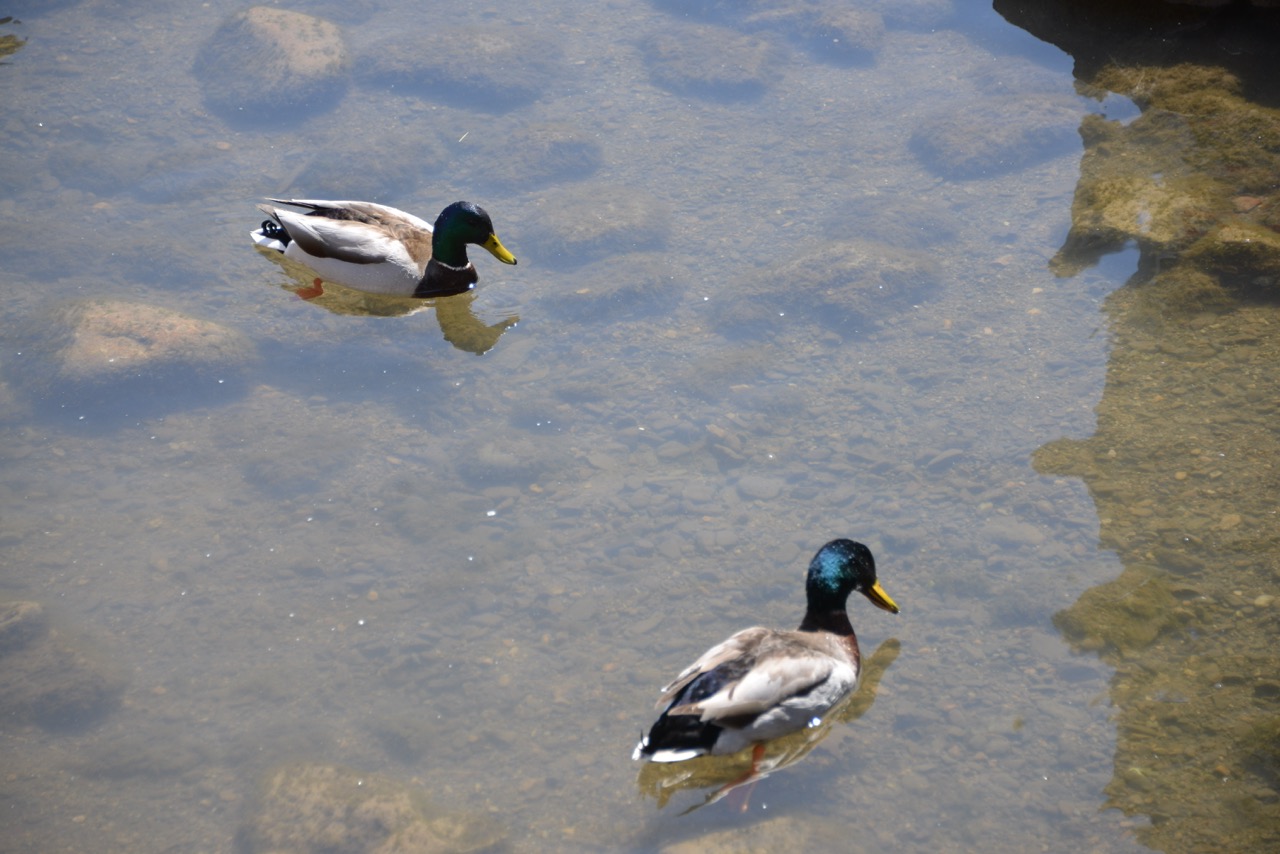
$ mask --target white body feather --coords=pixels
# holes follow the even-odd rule
[[[337,219],[279,208],[268,209],[293,238],[286,247],[260,230],[251,233],[254,244],[281,252],[286,256],[307,266],[322,278],[370,293],[412,295],[422,280],[430,254],[432,225],[413,215],[395,208],[370,202],[318,200],[272,200],[283,204],[351,209],[376,219],[376,223]],[[301,243],[317,242],[333,250],[334,255],[359,258],[357,262],[338,257],[320,257],[305,251]],[[406,241],[407,235],[417,238]]]
[[[720,755],[734,753],[756,742],[769,740],[813,725],[856,688],[860,676],[858,666],[843,639],[826,632],[779,631],[758,627],[743,630],[706,652],[665,687],[657,707],[666,714],[698,714],[701,720],[723,727],[710,751],[697,748],[660,749],[647,758],[657,762],[678,762],[706,753]],[[746,669],[738,678],[727,682],[715,693],[695,703],[677,705],[678,694],[699,676],[736,660]],[[641,758],[648,739],[642,739],[633,752],[633,758]]]

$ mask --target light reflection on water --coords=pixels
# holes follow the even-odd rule
[[[834,838],[872,850],[1026,850],[1035,845],[1130,851],[1129,821],[1099,810],[1115,743],[1103,704],[1107,669],[1069,655],[1048,618],[1086,588],[1116,575],[1113,558],[1096,550],[1097,520],[1078,482],[1036,476],[1027,458],[1049,438],[1089,433],[1104,357],[1095,294],[1056,282],[1044,267],[1067,223],[1078,150],[983,179],[945,181],[919,163],[907,142],[926,115],[983,94],[990,67],[1017,61],[1071,95],[1065,60],[998,53],[954,29],[890,28],[873,65],[824,64],[791,46],[759,99],[718,104],[651,86],[630,29],[668,21],[643,2],[579,14],[550,6],[541,25],[564,41],[568,72],[537,101],[504,115],[356,88],[337,109],[292,128],[232,129],[204,111],[188,57],[235,5],[213,3],[194,20],[154,11],[143,20],[104,18],[74,6],[25,17],[30,42],[4,72],[15,90],[6,199],[10,336],[38,379],[10,376],[5,502],[6,594],[40,601],[129,675],[120,707],[83,731],[9,730],[7,795],[20,806],[14,850],[230,850],[260,773],[285,759],[333,762],[421,782],[441,806],[491,812],[517,849],[647,848],[738,828],[815,851]],[[851,603],[865,650],[896,639],[902,652],[883,676],[874,708],[759,785],[747,810],[655,811],[628,756],[659,685],[700,650],[749,623],[789,626],[801,616],[803,567],[815,547],[837,535],[866,540],[902,613],[897,619]],[[287,190],[324,196],[326,187],[289,184],[312,150],[365,135],[379,106],[423,132],[480,146],[449,148],[439,171],[386,202],[425,214],[476,191],[521,265],[504,269],[479,252],[481,317],[522,319],[480,358],[450,348],[427,314],[377,319],[331,314],[286,292],[283,275],[248,246],[257,197]],[[259,358],[241,367],[234,393],[148,399],[145,382],[91,403],[39,368],[54,303],[92,295],[149,302],[220,322],[248,334]],[[929,252],[935,286],[901,301],[847,306],[802,294],[787,311],[726,322],[780,265],[899,216],[906,224],[876,236],[881,246]],[[602,167],[582,182],[484,183],[504,136],[526,121],[568,122],[601,141]],[[598,217],[590,202],[595,186],[651,200],[603,250],[560,219]],[[79,177],[61,156],[96,150],[79,168],[146,172],[169,146],[197,152],[137,192],[123,179]],[[355,46],[416,19],[408,6],[344,24]],[[806,269],[800,264],[775,284],[784,303]],[[522,24],[536,17],[523,3],[502,11]],[[976,31],[999,26],[988,13],[963,25]],[[1035,46],[1013,31],[1018,55]]]

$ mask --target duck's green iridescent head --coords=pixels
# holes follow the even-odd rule
[[[501,243],[495,233],[491,218],[484,209],[470,202],[460,201],[448,206],[441,212],[433,226],[432,255],[437,261],[452,267],[465,267],[468,263],[466,244],[471,243],[483,247],[503,263],[515,265],[518,261]]]
[[[826,544],[819,550],[810,563],[806,585],[810,611],[844,610],[848,594],[857,590],[879,607],[893,613],[899,613],[899,607],[881,588],[877,579],[874,559],[869,549],[861,543],[846,539],[836,539]]]

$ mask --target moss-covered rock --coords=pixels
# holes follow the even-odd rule
[[[1272,295],[1280,294],[1277,287],[1280,282],[1280,234],[1264,226],[1249,222],[1227,221],[1210,230],[1184,253],[1183,258],[1199,268],[1212,270],[1225,280],[1238,283],[1242,287],[1256,287],[1268,289]]]
[[[1221,68],[1180,64],[1173,67],[1106,67],[1089,85],[1131,96],[1144,111],[1128,125],[1091,115],[1084,119],[1080,131],[1086,148],[1072,210],[1072,226],[1066,241],[1050,265],[1058,275],[1073,275],[1102,256],[1133,241],[1143,253],[1142,270],[1168,270],[1173,263],[1188,264],[1230,287],[1275,292],[1280,278],[1280,222],[1272,221],[1280,204],[1280,110],[1250,102],[1241,95],[1239,79]]]
[[[11,33],[0,34],[0,58],[9,56],[19,51],[26,44],[26,39],[20,37]],[[17,23],[10,17],[7,17],[0,23],[7,24]]]
[[[1072,643],[1083,649],[1113,652],[1124,656],[1141,650],[1150,645],[1164,631],[1174,624],[1174,600],[1166,575],[1155,568],[1134,563],[1117,580],[1088,589],[1071,607],[1055,614],[1054,623]]]
[[[1229,310],[1235,303],[1235,299],[1219,279],[1189,265],[1177,265],[1168,271],[1157,275],[1141,289],[1141,298],[1135,305],[1134,312],[1146,312],[1148,316],[1183,317],[1207,312],[1214,313]]]

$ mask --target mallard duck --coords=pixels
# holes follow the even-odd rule
[[[665,687],[656,707],[662,714],[636,746],[632,758],[661,762],[678,762],[705,754],[728,755],[754,744],[758,755],[763,742],[813,725],[856,688],[860,677],[860,656],[856,638],[846,612],[848,594],[857,590],[882,609],[898,614],[899,606],[879,587],[873,555],[865,545],[846,539],[836,539],[823,546],[810,561],[806,583],[807,611],[797,631],[782,631],[759,627],[742,630],[706,652]]]
[[[901,644],[897,639],[891,638],[881,642],[872,653],[861,657],[862,675],[856,692],[832,708],[818,724],[769,741],[757,743],[751,757],[750,770],[743,774],[736,761],[699,763],[645,763],[637,782],[642,793],[656,800],[659,808],[664,808],[677,793],[708,789],[700,801],[694,801],[681,814],[715,803],[743,786],[752,786],[758,781],[801,762],[835,729],[854,722],[868,712],[875,702],[880,682],[899,655]],[[748,793],[744,793],[739,807],[744,813],[748,807]]]
[[[476,204],[460,201],[445,207],[433,225],[404,211],[372,202],[286,199],[269,199],[271,203],[304,208],[304,213],[261,204],[259,208],[271,217],[250,235],[257,246],[278,251],[314,270],[320,277],[366,292],[426,298],[457,294],[469,290],[479,278],[467,256],[466,243],[480,245],[503,263],[515,265],[518,260],[500,243],[488,214]]]

